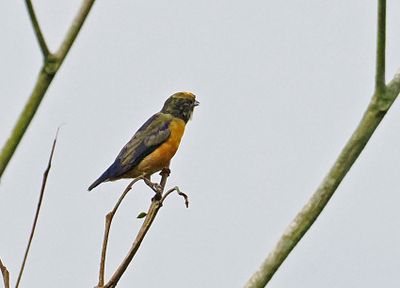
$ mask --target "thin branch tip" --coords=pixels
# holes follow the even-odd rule
[[[46,42],[42,31],[39,24],[33,5],[31,1],[29,0],[25,0],[25,1],[30,19],[39,45],[45,61],[48,59],[51,54],[49,50],[48,46]]]
[[[128,192],[132,190],[132,186],[137,182],[143,178],[139,177],[134,179],[127,185],[127,186],[124,191],[121,195],[111,211],[106,214],[105,219],[105,226],[102,246],[100,263],[99,274],[99,278],[98,283],[96,287],[100,288],[104,287],[105,273],[105,266],[107,250],[108,243],[109,239],[109,235],[112,223],[112,221],[117,211],[123,200],[128,193]]]
[[[160,202],[161,202],[162,205],[164,201],[165,201],[168,196],[174,192],[177,192],[177,194],[183,197],[185,201],[185,205],[187,209],[189,206],[189,199],[188,195],[181,191],[179,187],[177,186],[175,186],[167,191],[162,198]]]
[[[386,47],[386,0],[378,0],[377,19],[377,28],[376,60],[375,91],[379,94],[383,94],[385,87],[385,75],[386,57],[385,53]]]
[[[140,177],[136,179],[142,179],[156,194],[152,199],[150,206],[148,209],[147,213],[143,213],[145,217],[140,229],[132,244],[132,245],[127,254],[114,273],[110,278],[107,283],[104,284],[103,288],[115,287],[133,259],[140,246],[151,226],[159,210],[162,206],[162,199],[167,179],[170,173],[170,169],[164,169],[160,172],[161,178],[159,186],[155,185],[148,179],[144,177]],[[104,280],[104,271],[103,274],[98,278]],[[106,246],[108,242],[104,241],[105,245]],[[104,245],[102,254],[105,250]],[[101,265],[105,265],[103,262]],[[162,197],[157,197],[159,195]]]
[[[48,177],[50,171],[55,149],[56,146],[59,129],[58,128],[52,145],[52,146],[47,166],[43,174],[42,183],[40,191],[39,198],[32,226],[31,231],[28,242],[20,269],[15,287],[18,288],[21,281],[24,270],[30,249],[36,229],[37,223],[38,221],[41,208]]]
[[[1,259],[0,260],[0,270],[2,274],[3,278],[4,287],[7,288],[9,288],[10,287],[9,272],[7,268],[3,263]]]

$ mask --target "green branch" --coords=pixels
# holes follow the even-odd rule
[[[50,54],[50,52],[47,45],[42,32],[39,24],[32,4],[30,0],[25,1],[27,8],[32,24],[34,30],[40,47],[41,48],[44,59],[46,59]]]
[[[93,5],[96,0],[84,0],[77,14],[72,22],[70,27],[56,54],[57,59],[59,63],[57,64],[61,65],[61,64],[65,58],[73,44],[77,36]]]
[[[377,35],[377,40],[376,63],[375,87],[375,92],[382,93],[385,88],[385,52],[386,40],[385,42],[386,34],[386,0],[378,0],[378,12]]]
[[[400,70],[389,84],[385,87],[385,36],[386,0],[379,0],[378,13],[376,79],[376,89],[371,101],[358,126],[338,157],[336,161],[311,198],[290,224],[272,251],[264,261],[258,271],[254,273],[245,285],[246,288],[260,288],[266,285],[286,258],[294,248],[318,217],[336,190],[339,185],[358,157],[400,92]]]
[[[55,54],[51,54],[48,49],[34,12],[31,2],[28,0],[26,2],[29,14],[44,57],[44,63],[40,71],[38,78],[31,94],[12,131],[10,136],[3,147],[0,153],[0,179],[17,147],[26,131],[36,112],[47,90],[74,42],[95,0],[84,0],[81,6],[57,52]]]

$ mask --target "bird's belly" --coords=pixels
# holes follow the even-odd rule
[[[185,122],[180,119],[174,119],[171,123],[169,128],[171,132],[171,134],[167,141],[162,144],[156,149],[142,160],[137,167],[137,170],[142,174],[152,174],[165,168],[169,166],[170,161],[175,154],[178,148],[185,129]]]

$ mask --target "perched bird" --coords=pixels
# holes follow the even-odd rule
[[[195,100],[195,95],[189,92],[178,92],[168,98],[160,112],[156,113],[145,122],[134,135],[131,139],[122,149],[113,163],[88,189],[90,191],[100,184],[104,182],[117,180],[123,178],[135,178],[141,176],[148,178],[154,173],[168,167],[171,159],[175,154],[178,148],[185,129],[185,125],[191,118],[195,106],[199,106],[199,102]]]

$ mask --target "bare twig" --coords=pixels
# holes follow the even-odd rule
[[[109,280],[104,286],[98,285],[99,288],[106,288],[115,287],[131,262],[153,222],[159,210],[162,206],[162,202],[166,196],[162,197],[164,192],[167,179],[170,173],[170,169],[165,169],[160,172],[161,178],[160,185],[154,185],[148,181],[145,181],[146,184],[150,186],[152,190],[156,191],[156,196],[152,198],[151,204],[146,214],[146,216],[142,225],[131,247],[126,256]],[[172,193],[173,191],[177,191],[183,194],[183,193],[174,188],[175,189],[168,190],[168,195]],[[159,189],[154,188],[158,187]],[[186,197],[187,198],[186,194],[184,194]]]
[[[49,172],[50,172],[52,160],[54,153],[55,148],[59,129],[57,129],[56,135],[53,141],[52,147],[47,167],[43,175],[43,178],[40,193],[39,199],[31,231],[28,243],[26,248],[25,253],[21,267],[19,273],[15,287],[18,288],[20,283],[28,255],[35,231],[40,211],[44,194],[45,189]]]
[[[106,254],[108,242],[109,234],[111,226],[112,220],[120,205],[122,201],[135,183],[140,180],[141,180],[141,178],[137,178],[130,182],[130,183],[126,188],[123,193],[120,197],[112,210],[106,215],[105,224],[104,238],[103,240],[100,265],[99,278],[98,287],[103,287],[104,283],[105,266]]]
[[[133,243],[131,248],[126,256],[122,262],[114,273],[110,279],[103,287],[106,288],[115,287],[123,274],[131,262],[136,253],[155,218],[158,212],[161,207],[160,200],[153,199],[149,208],[145,219]]]
[[[358,126],[340,154],[333,166],[308,202],[297,215],[287,228],[274,248],[270,253],[262,264],[258,271],[254,273],[245,285],[246,288],[260,288],[265,286],[273,276],[276,271],[315,221],[322,211],[334,193],[341,182],[356,160],[397,97],[400,91],[400,72],[398,72],[390,83],[386,87],[384,83],[385,39],[385,8],[386,2],[383,0],[379,0],[378,23],[377,73],[376,84],[376,89],[371,101]]]
[[[0,179],[17,147],[26,131],[36,112],[43,98],[55,75],[58,71],[74,42],[95,0],[84,0],[65,37],[58,50],[55,54],[47,54],[46,60],[40,70],[38,78],[31,94],[12,131],[10,136],[4,145],[0,153]],[[33,8],[31,11],[30,9],[33,5],[29,5],[30,1],[27,2],[27,7],[32,19],[37,19],[32,17]],[[35,28],[35,24],[33,22],[35,31],[41,31]],[[41,39],[38,36],[39,44]]]
[[[0,258],[0,269],[3,276],[4,288],[9,288],[10,286],[9,277],[9,273],[6,267],[1,260]]]
[[[183,197],[185,201],[185,205],[187,209],[189,206],[189,199],[187,195],[180,190],[178,186],[174,186],[176,187],[170,189],[166,192],[165,193],[161,200],[161,202],[162,204],[169,195],[174,192],[177,192],[177,194]]]
[[[34,31],[43,55],[44,59],[47,59],[50,54],[50,52],[46,43],[44,36],[42,32],[35,13],[32,3],[30,0],[26,0],[25,2],[27,7],[28,12],[31,20]]]

